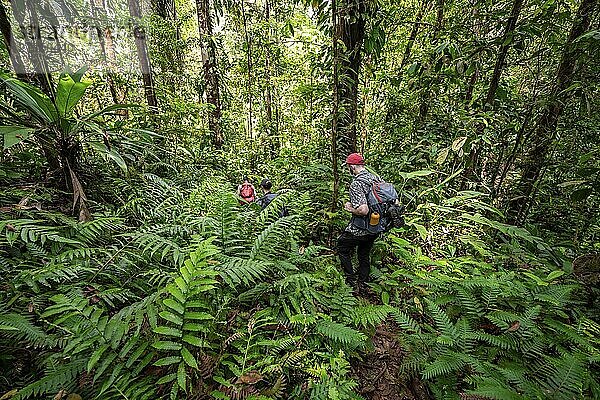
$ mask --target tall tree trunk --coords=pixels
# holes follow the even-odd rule
[[[481,49],[471,56],[471,62],[474,68],[470,76],[468,81],[467,86],[464,97],[464,104],[466,109],[470,109],[473,96],[473,92],[480,75],[479,65],[479,61],[481,58]],[[473,7],[471,21],[473,20],[472,33],[475,38],[479,40],[482,38],[480,15],[480,11],[477,7]],[[474,55],[477,54],[477,57]]]
[[[253,106],[252,83],[252,44],[248,29],[248,25],[245,11],[244,2],[246,0],[240,0],[240,8],[246,47],[247,75],[247,84],[248,106],[248,135],[251,140],[253,137]]]
[[[509,18],[506,23],[495,64],[494,70],[486,96],[484,107],[491,106],[494,101],[499,84],[505,65],[506,58],[509,50],[512,44],[512,38],[514,34],[518,18],[522,9],[523,0],[514,0]],[[461,184],[461,189],[465,189],[467,180],[472,179],[481,180],[481,176],[480,156],[481,148],[474,146],[470,152],[469,163],[463,174],[463,180]],[[479,123],[476,130],[475,137],[482,137],[485,126],[483,123]],[[476,76],[472,77],[476,79]]]
[[[413,46],[420,28],[424,11],[426,8],[427,2],[424,0],[421,3],[413,25],[405,48],[400,66],[399,79],[402,79],[403,73],[404,75],[404,70],[408,64]]]
[[[66,68],[67,64],[64,57],[64,52],[58,32],[57,26],[53,25],[52,24],[51,28],[54,39],[56,51],[57,51],[61,64],[61,70],[63,70]]]
[[[41,36],[41,28],[35,3],[31,0],[26,0],[19,2],[13,0],[11,3],[14,16],[17,21],[20,30],[24,38],[29,60],[33,68],[32,79],[41,89],[47,95],[52,98],[54,97],[54,90],[51,73],[47,61],[47,56]],[[29,22],[26,21],[27,15],[29,16]]]
[[[532,101],[522,123],[521,127],[517,133],[512,149],[504,163],[498,180],[494,179],[491,181],[492,185],[491,197],[492,201],[500,191],[507,175],[517,155],[517,153],[522,143],[526,131],[532,118],[535,101]]]
[[[178,44],[181,40],[181,29],[180,24],[179,17],[175,3],[173,1],[173,22],[175,25],[175,38]],[[180,46],[178,45],[175,50],[175,54],[178,64],[183,66],[184,60],[184,59],[181,52]]]
[[[155,13],[161,17],[165,20],[174,20],[175,16],[175,4],[174,0],[153,0],[152,5]]]
[[[423,93],[419,107],[419,113],[418,120],[420,126],[425,123],[430,108],[432,81],[429,81],[423,92]],[[432,37],[432,42],[437,43],[438,39],[443,27],[444,17],[444,0],[436,0],[436,7],[437,11],[436,16],[436,23],[434,26]],[[431,55],[429,62],[430,66],[434,63],[434,55]]]
[[[271,75],[272,74],[271,67],[271,53],[270,44],[267,44],[265,51],[266,52],[265,57],[265,105],[267,128],[267,133],[271,157],[272,158],[276,157],[277,153],[276,139],[277,133],[274,129],[272,106]],[[265,0],[265,18],[268,25],[267,32],[267,42],[270,43],[271,34],[270,7],[269,0]]]
[[[16,43],[13,39],[10,21],[3,2],[0,0],[0,28],[14,71],[21,80],[26,80],[27,76],[24,63],[20,56]]]
[[[444,9],[445,5],[444,0],[436,0],[436,21],[435,28],[433,34],[434,38],[438,38],[440,33],[442,30],[444,26]]]
[[[223,144],[223,138],[221,128],[221,110],[219,86],[219,81],[217,69],[216,50],[213,38],[213,27],[212,16],[210,12],[210,5],[209,0],[196,0],[197,12],[199,27],[199,32],[201,39],[203,68],[206,85],[207,102],[212,105],[209,114],[209,127],[215,148],[220,149]]]
[[[577,61],[581,54],[581,50],[574,41],[589,29],[591,18],[599,0],[582,0],[576,14],[559,63],[554,80],[555,84],[549,96],[550,101],[546,104],[539,117],[530,139],[531,148],[524,156],[522,172],[518,192],[520,196],[510,204],[510,215],[513,223],[522,223],[526,217],[527,211],[532,200],[535,186],[538,181],[545,166],[553,142],[555,138],[558,121],[563,111],[567,95],[565,91],[572,83]]]
[[[470,104],[472,100],[473,96],[473,92],[479,76],[479,71],[478,67],[475,67],[469,79],[469,81],[465,94],[464,100],[466,104]]]
[[[513,37],[517,21],[523,5],[523,0],[514,0],[511,12],[506,24],[495,65],[494,70],[486,96],[486,105],[492,105],[497,91],[502,73],[504,68],[507,55],[509,50],[512,45],[512,37]]]
[[[114,68],[116,65],[116,54],[112,32],[111,27],[107,25],[104,29],[104,39],[106,55],[111,67]],[[104,14],[108,13],[107,12],[107,7],[106,0],[95,0],[102,8]]]
[[[154,87],[151,67],[151,63],[149,58],[145,33],[139,23],[141,16],[138,0],[128,0],[128,6],[133,25],[133,30],[137,52],[138,59],[142,75],[145,95],[148,105],[153,112],[156,112],[158,105]]]
[[[91,13],[92,17],[95,21],[95,28],[97,37],[99,42],[104,66],[107,70],[107,81],[113,101],[116,105],[119,101],[117,92],[113,77],[112,70],[115,64],[115,55],[112,40],[112,34],[109,27],[102,28],[99,22],[103,19],[98,16],[105,14],[104,4],[102,0],[93,0],[91,3]],[[108,44],[110,41],[110,48]]]
[[[340,149],[343,153],[356,152],[358,101],[359,75],[361,66],[361,50],[365,34],[366,16],[367,7],[366,0],[341,0],[337,11],[339,15],[336,22],[340,37],[340,41],[344,43],[345,52],[338,57],[338,80],[337,84],[338,98],[338,129]]]
[[[340,102],[339,95],[339,79],[340,57],[339,44],[342,34],[342,25],[338,23],[339,15],[337,0],[332,0],[332,25],[333,29],[332,36],[333,68],[333,97],[331,143],[331,153],[333,177],[333,188],[331,208],[332,212],[336,212],[339,195],[339,168],[338,170],[339,161],[338,146]]]
[[[181,39],[176,5],[174,0],[151,0],[153,12],[163,20],[159,23],[164,27],[164,32],[168,34],[168,40],[175,44],[173,46],[163,47],[162,56],[160,60],[161,64],[160,66],[161,70],[167,72],[162,74],[163,81],[170,87],[171,93],[176,94],[182,84],[181,80],[183,68],[183,60],[181,56],[180,45],[180,39]]]
[[[47,62],[47,53],[42,38],[41,25],[37,9],[36,1],[32,0],[24,0],[29,13],[31,26],[31,38],[33,42],[33,46],[34,52],[33,56],[36,60],[36,64],[33,65],[39,65],[39,70],[34,73],[39,76],[39,80],[43,90],[52,98],[55,96],[55,92],[50,68]]]

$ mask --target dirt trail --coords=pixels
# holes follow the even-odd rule
[[[374,349],[366,355],[361,362],[353,363],[352,368],[352,373],[359,384],[359,392],[365,399],[374,400],[414,400],[414,396],[410,392],[401,380],[400,373],[400,366],[404,353],[397,339],[397,335],[398,329],[392,321],[385,321],[378,326],[373,337],[373,343]]]

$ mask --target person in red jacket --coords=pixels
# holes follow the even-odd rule
[[[237,191],[237,195],[243,200],[240,200],[240,204],[246,204],[253,203],[256,199],[256,192],[255,188],[251,182],[250,182],[249,178],[245,176],[243,179],[243,183],[238,186]]]

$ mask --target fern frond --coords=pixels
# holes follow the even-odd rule
[[[132,241],[132,245],[138,247],[142,252],[142,254],[148,254],[150,258],[155,257],[160,261],[171,260],[177,266],[181,266],[188,252],[181,248],[179,244],[170,239],[157,234],[146,232],[136,232],[128,235]]]
[[[264,228],[276,221],[282,214],[284,208],[290,209],[294,199],[298,196],[295,190],[280,190],[275,198],[271,201],[267,207],[260,212],[257,218],[257,221],[259,228]]]
[[[467,364],[464,360],[461,353],[451,352],[446,353],[436,357],[434,361],[425,366],[421,374],[423,379],[428,380],[442,375],[446,375],[463,368]]]
[[[365,327],[369,326],[374,327],[378,325],[387,318],[388,315],[396,310],[395,308],[388,305],[363,305],[355,308],[355,312],[354,321],[357,325],[361,325]]]
[[[37,396],[54,394],[64,388],[71,389],[75,387],[76,381],[76,377],[85,370],[86,361],[82,359],[74,359],[66,364],[54,366],[46,371],[44,377],[31,384],[30,384],[19,390],[17,394],[12,398],[15,400],[27,399],[33,396]]]
[[[321,321],[317,323],[316,328],[317,332],[332,340],[342,343],[351,347],[357,347],[363,345],[366,338],[364,334],[354,329],[339,323],[328,321]]]
[[[443,336],[447,337],[450,341],[454,341],[456,334],[456,330],[454,324],[450,320],[446,312],[441,309],[436,303],[426,298],[426,302],[437,327],[441,332]]]
[[[401,328],[407,331],[411,331],[418,334],[421,333],[421,329],[418,323],[414,319],[404,312],[399,310],[394,310],[393,315],[395,320]]]
[[[335,287],[330,295],[324,295],[322,301],[323,306],[328,309],[330,315],[344,322],[351,322],[355,314],[355,308],[358,303],[352,292],[352,288],[346,285],[340,285]]]
[[[456,287],[456,294],[460,304],[462,311],[475,317],[481,316],[484,310],[484,307],[479,301],[472,293],[470,290],[467,290],[460,286]]]
[[[306,360],[307,356],[310,354],[308,350],[295,350],[285,354],[281,359],[281,365],[285,367],[295,367],[297,368],[302,366]]]
[[[505,335],[497,336],[493,335],[483,332],[473,332],[468,335],[469,338],[476,340],[481,341],[494,346],[500,348],[504,350],[515,350],[518,348],[518,344],[514,337],[510,335]]]
[[[535,294],[535,299],[540,301],[551,305],[557,307],[563,307],[568,304],[571,300],[572,292],[576,290],[578,286],[572,285],[550,285],[540,289],[539,292]]]
[[[587,338],[581,335],[580,330],[576,329],[571,326],[559,321],[557,321],[551,318],[546,318],[544,322],[553,332],[555,336],[553,339],[553,343],[559,343],[559,340],[566,342],[567,345],[577,345],[584,351],[590,354],[592,354],[599,351],[598,350],[595,345]]]
[[[272,263],[266,261],[241,259],[236,257],[229,257],[222,263],[215,268],[226,283],[233,288],[254,284],[260,281],[273,276],[272,270],[275,268]]]
[[[250,259],[278,259],[289,252],[290,243],[293,238],[292,233],[298,217],[294,215],[290,215],[278,219],[265,228],[258,236],[255,240],[250,253]]]
[[[58,343],[56,338],[45,333],[42,329],[31,322],[31,318],[20,314],[9,313],[7,314],[0,314],[0,336],[4,336],[18,339],[19,340],[25,340],[34,347],[38,348],[43,347],[53,347]]]
[[[501,382],[493,379],[484,377],[478,380],[476,389],[467,391],[468,395],[479,396],[489,399],[504,400],[527,400],[527,398],[521,395]]]
[[[561,358],[545,357],[545,362],[537,372],[541,375],[538,381],[542,386],[548,398],[559,399],[583,398],[583,386],[588,374],[583,361],[583,355],[579,354],[566,354]]]

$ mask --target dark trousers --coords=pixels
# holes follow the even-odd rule
[[[343,232],[339,238],[337,243],[338,255],[346,277],[347,282],[351,283],[354,279],[355,276],[352,264],[352,257],[356,247],[357,256],[359,265],[358,272],[358,280],[361,282],[366,282],[369,280],[370,268],[370,252],[377,235],[356,236],[348,232]]]

